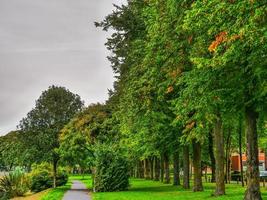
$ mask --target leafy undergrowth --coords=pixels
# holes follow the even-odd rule
[[[99,193],[93,193],[93,200],[127,200],[158,200],[239,200],[243,199],[245,188],[243,188],[239,185],[233,184],[227,185],[226,188],[227,195],[220,197],[212,197],[211,195],[214,190],[215,185],[211,183],[204,183],[205,191],[201,192],[194,193],[190,190],[185,190],[181,187],[177,187],[170,185],[164,184],[157,182],[145,180],[135,179],[131,179],[131,188],[127,191],[121,192]],[[262,188],[263,199],[267,199],[267,189]]]

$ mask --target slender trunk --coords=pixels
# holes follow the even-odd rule
[[[140,168],[139,170],[140,166],[139,161],[138,159],[136,162],[136,178],[140,178]]]
[[[214,146],[213,143],[213,137],[210,131],[208,137],[209,143],[208,147],[209,149],[209,153],[211,164],[211,170],[212,174],[211,178],[211,182],[215,182],[215,160],[213,146]]]
[[[194,182],[193,191],[195,192],[199,191],[203,191],[202,178],[201,160],[201,144],[195,140],[193,140],[193,160]]]
[[[144,160],[143,160],[139,162],[140,168],[139,167],[140,171],[140,178],[144,178]]]
[[[139,177],[139,161],[136,161],[134,171],[134,177],[137,178]]]
[[[190,174],[189,179],[191,180],[193,176],[193,166],[192,162],[193,164],[192,158],[189,162],[190,170]]]
[[[158,158],[156,156],[155,158],[155,165],[154,163],[155,171],[155,176],[154,180],[157,181],[159,181],[160,173],[160,162]]]
[[[170,182],[170,177],[169,162],[169,157],[167,153],[164,153],[164,166],[165,178],[164,176],[165,180],[164,183],[169,184]]]
[[[57,168],[58,160],[59,159],[55,158],[53,160],[53,188],[56,188],[57,186],[56,182],[57,172]]]
[[[12,171],[13,165],[13,163],[11,163],[9,167],[9,171]]]
[[[239,136],[238,141],[239,139],[239,152],[240,166],[240,170],[241,182],[243,188],[244,186],[244,179],[243,170],[243,166],[242,153],[243,155],[242,150],[242,122],[240,118],[239,120],[239,131],[238,129]]]
[[[82,179],[84,180],[85,175],[85,171],[83,169],[82,171]]]
[[[246,125],[246,129],[247,151],[247,189],[245,195],[244,200],[262,200],[260,189],[259,175],[259,171],[258,146],[257,123],[257,119],[258,115],[253,108],[249,108],[247,107],[245,111]]]
[[[214,148],[215,152],[216,170],[216,188],[214,194],[216,196],[224,195],[225,193],[224,171],[224,139],[223,135],[222,122],[220,117],[216,120],[214,130],[214,140],[215,144]]]
[[[205,168],[205,178],[206,184],[208,182],[207,171],[207,165]]]
[[[189,179],[189,146],[187,145],[183,147],[183,185],[184,189],[188,189],[190,188]]]
[[[160,161],[160,179],[162,183],[164,180],[164,157],[162,153]]]
[[[153,156],[149,159],[150,163],[150,179],[153,180],[154,178],[154,157]]]
[[[225,164],[226,168],[225,168],[226,170],[226,183],[230,183],[230,158],[229,160],[230,154],[231,138],[231,131],[229,127],[228,132],[228,134],[226,140],[225,156],[226,166]]]
[[[231,182],[231,156],[230,158],[231,154],[230,154],[232,152],[228,152],[230,153],[228,154],[229,155],[228,160],[228,165],[227,169],[228,177],[227,175],[228,179],[228,183],[230,184]]]
[[[96,181],[95,180],[96,176],[95,178],[96,170],[96,168],[92,167],[91,169],[92,175],[91,174],[92,180],[92,184],[93,192],[96,192],[95,183]]]
[[[173,181],[173,185],[180,185],[180,178],[179,174],[180,170],[179,155],[179,151],[178,150],[174,152],[173,155],[173,160],[174,172]]]
[[[144,169],[145,173],[144,171],[144,177],[145,179],[149,179],[150,178],[150,174],[149,161],[150,160],[146,159],[144,161]]]

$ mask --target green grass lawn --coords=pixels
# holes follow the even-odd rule
[[[199,192],[195,193],[190,190],[185,190],[181,187],[176,187],[169,184],[163,184],[159,182],[152,181],[140,179],[130,179],[131,188],[127,191],[119,192],[95,193],[91,193],[94,200],[242,200],[244,194],[245,188],[243,188],[239,185],[235,184],[227,184],[226,187],[227,196],[219,197],[216,198],[211,196],[216,184],[210,183],[204,183],[205,192]],[[92,186],[92,181],[90,176],[75,175],[70,177],[67,185],[53,189],[40,200],[61,200],[64,194],[70,187],[73,180],[79,180],[83,182],[90,190]],[[263,199],[267,199],[267,188],[262,188]]]
[[[227,195],[225,196],[216,198],[211,196],[211,195],[214,190],[214,184],[208,183],[204,183],[205,191],[201,192],[194,193],[190,190],[185,190],[181,187],[177,187],[170,185],[163,184],[158,182],[136,179],[131,179],[131,188],[127,191],[121,192],[99,193],[93,193],[93,200],[242,200],[244,193],[245,189],[240,186],[235,184],[227,185]],[[267,189],[262,189],[263,199],[267,199]]]

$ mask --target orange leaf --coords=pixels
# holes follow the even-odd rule
[[[227,40],[227,33],[226,31],[222,31],[224,32],[220,32],[215,38],[215,41],[212,42],[208,49],[210,52],[214,52],[219,45]]]
[[[173,92],[174,89],[173,86],[169,86],[167,89],[167,92],[165,93],[169,93]]]

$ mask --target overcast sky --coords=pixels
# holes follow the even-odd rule
[[[94,27],[94,21],[99,21],[112,11],[113,7],[111,3],[120,4],[125,0],[0,0],[0,135],[15,129],[21,119],[34,107],[35,101],[40,95],[42,91],[46,89],[51,85],[57,85],[64,86],[74,93],[79,94],[84,101],[88,104],[95,102],[104,102],[107,98],[107,89],[112,87],[114,81],[112,71],[109,63],[106,58],[108,53],[104,45],[108,34]]]

